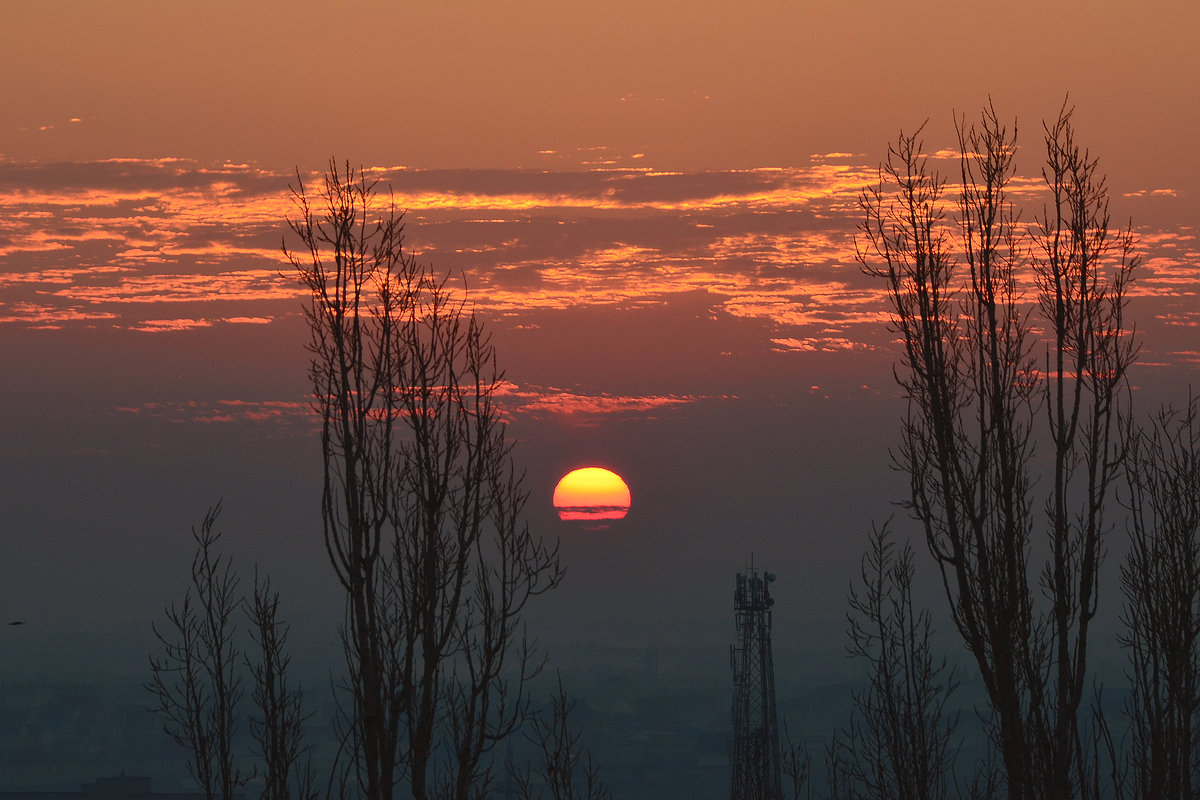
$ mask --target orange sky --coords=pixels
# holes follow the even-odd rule
[[[408,244],[442,268],[465,272],[506,367],[504,402],[529,484],[531,525],[555,534],[551,489],[565,470],[586,462],[616,467],[638,498],[637,512],[598,543],[564,540],[571,578],[555,600],[564,615],[627,581],[606,612],[643,620],[643,602],[663,613],[727,620],[729,579],[751,549],[780,577],[780,615],[828,613],[839,622],[864,533],[902,491],[886,455],[903,408],[890,372],[895,353],[880,290],[852,259],[858,194],[899,130],[929,121],[930,151],[950,146],[954,109],[974,116],[991,95],[1002,118],[1020,117],[1019,198],[1035,211],[1040,125],[1070,92],[1079,134],[1111,177],[1114,220],[1132,219],[1145,260],[1131,309],[1144,343],[1135,382],[1146,407],[1199,382],[1200,208],[1200,55],[1194,41],[1200,15],[1190,2],[982,3],[944,2],[473,2],[334,4],[310,0],[182,3],[153,0],[11,0],[0,5],[0,367],[0,465],[9,536],[0,538],[0,607],[75,621],[142,618],[171,597],[187,559],[187,529],[216,497],[225,497],[232,542],[246,562],[274,563],[284,589],[328,581],[310,489],[319,481],[297,289],[278,269],[293,168],[310,175],[334,155],[379,169],[409,213]],[[315,589],[298,600],[314,618],[337,610]]]
[[[17,159],[81,159],[172,156],[318,167],[332,153],[369,163],[431,167],[532,167],[558,169],[601,163],[685,170],[804,165],[809,154],[839,150],[874,155],[899,126],[913,127],[928,117],[947,127],[952,110],[973,112],[990,94],[1000,108],[1021,116],[1031,135],[1069,92],[1098,151],[1105,154],[1121,189],[1129,181],[1196,186],[1198,161],[1190,155],[1200,129],[1200,55],[1194,41],[1200,13],[1188,0],[1147,0],[1134,13],[1123,0],[981,4],[946,0],[821,2],[644,0],[588,4],[550,1],[330,4],[316,0],[183,3],[13,0],[0,11],[0,152]]]

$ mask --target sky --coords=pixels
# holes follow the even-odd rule
[[[6,2],[0,9],[0,466],[0,618],[27,621],[0,645],[0,676],[145,667],[136,646],[164,604],[181,596],[190,550],[189,529],[221,498],[224,541],[248,580],[255,564],[274,575],[303,640],[329,635],[342,611],[320,540],[318,424],[309,411],[302,296],[282,260],[291,185],[313,179],[332,157],[369,169],[407,211],[407,245],[422,258],[462,277],[494,336],[507,377],[503,398],[530,494],[529,523],[560,543],[568,579],[530,614],[545,643],[699,644],[712,654],[711,675],[726,672],[735,574],[751,561],[778,574],[776,629],[792,659],[837,655],[841,644],[811,632],[838,628],[870,524],[892,515],[906,485],[888,466],[904,407],[891,375],[896,358],[882,287],[862,275],[853,255],[859,198],[899,131],[925,127],[928,152],[950,154],[955,113],[975,117],[988,99],[1019,128],[1017,199],[1036,212],[1041,124],[1069,98],[1079,136],[1108,172],[1114,220],[1131,222],[1144,260],[1131,305],[1143,348],[1132,386],[1140,410],[1184,397],[1200,371],[1200,257],[1195,236],[1200,202],[1200,57],[1192,41],[1200,13],[1188,3],[1147,2],[1133,15],[1124,3],[777,2],[444,3],[114,2]],[[559,521],[550,494],[566,471],[594,464],[619,471],[633,493],[629,516],[600,531]],[[701,668],[663,658],[664,670]]]

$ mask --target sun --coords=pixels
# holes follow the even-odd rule
[[[562,520],[585,521],[619,520],[625,517],[631,505],[631,495],[627,484],[619,475],[608,469],[593,466],[572,470],[561,478],[553,492],[553,504]]]

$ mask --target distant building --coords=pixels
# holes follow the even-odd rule
[[[146,776],[128,776],[123,773],[119,776],[98,778],[92,782],[82,784],[78,792],[18,791],[0,791],[0,800],[207,800],[202,792],[182,793],[171,793],[153,792],[151,785],[151,778]],[[244,798],[239,793],[235,798]]]
[[[154,796],[151,787],[151,778],[147,776],[127,776],[123,773],[117,777],[97,778],[94,782],[81,784],[80,796],[87,798],[141,798]]]

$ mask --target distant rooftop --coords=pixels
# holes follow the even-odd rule
[[[0,791],[0,800],[85,800],[89,798],[102,798],[106,800],[206,800],[204,793],[200,792],[179,793],[175,792],[153,792],[151,785],[151,778],[147,776],[134,776],[122,774],[116,776],[98,778],[92,782],[82,784],[78,792],[24,791]],[[244,796],[239,794],[234,796],[238,800],[243,800]]]

